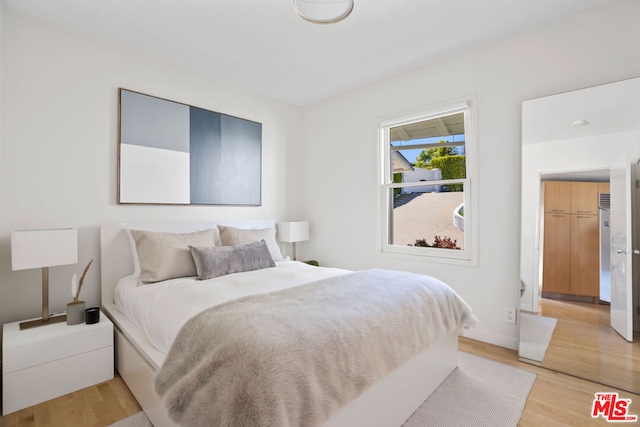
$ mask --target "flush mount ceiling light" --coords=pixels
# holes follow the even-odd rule
[[[353,9],[354,4],[354,0],[293,0],[295,10],[298,15],[307,21],[318,24],[329,24],[338,22],[344,19],[350,15]]]

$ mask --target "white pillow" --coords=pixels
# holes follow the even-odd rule
[[[141,271],[139,259],[137,252],[135,240],[133,237],[130,229],[126,229],[126,233],[129,240],[132,257],[133,264],[134,268],[133,277],[139,278]]]
[[[127,228],[125,230],[129,240],[134,270],[132,277],[139,278],[141,274],[141,270],[139,258],[136,246],[136,242],[133,236],[132,237],[131,229]],[[211,228],[214,232],[215,246],[223,246],[220,238],[219,232],[217,228]],[[174,231],[154,230],[155,232],[178,233],[186,233],[198,231],[203,231],[201,230],[178,230]]]
[[[140,266],[140,283],[152,283],[180,277],[189,277],[197,275],[196,266],[188,246],[215,246],[215,237],[218,233],[217,228],[190,233],[163,233],[151,231],[130,229],[130,231],[135,243]]]
[[[243,245],[264,240],[274,262],[283,261],[283,257],[275,237],[276,232],[275,228],[255,229],[241,229],[228,226],[224,226],[218,225],[221,241],[224,246]]]

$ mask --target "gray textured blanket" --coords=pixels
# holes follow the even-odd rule
[[[272,293],[241,298],[209,309],[192,318],[181,330],[155,380],[156,391],[163,399],[173,420],[183,426],[313,426],[322,424],[336,411],[401,364],[440,338],[455,330],[475,326],[476,320],[467,304],[445,284],[431,277],[387,270],[366,270]]]

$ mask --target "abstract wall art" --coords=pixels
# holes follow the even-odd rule
[[[234,205],[261,206],[261,152],[262,124],[255,122],[120,88],[119,95],[118,204]]]

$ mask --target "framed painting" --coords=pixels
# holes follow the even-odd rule
[[[118,204],[207,205],[240,205],[261,206],[261,151],[262,124],[255,122],[120,88],[119,93],[118,191]]]

